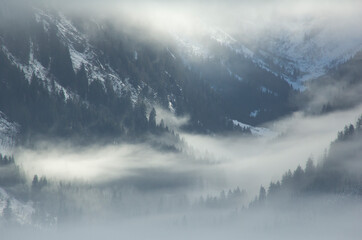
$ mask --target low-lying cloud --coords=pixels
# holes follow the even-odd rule
[[[269,137],[217,136],[196,135],[181,133],[181,137],[186,144],[180,152],[164,152],[153,148],[151,144],[117,144],[105,146],[95,146],[79,148],[73,148],[68,145],[40,145],[35,149],[18,149],[15,156],[30,178],[36,174],[67,181],[78,180],[100,184],[113,183],[134,186],[143,190],[172,189],[180,189],[184,192],[197,190],[201,192],[216,192],[237,186],[248,190],[252,197],[256,193],[261,184],[267,186],[271,180],[275,181],[280,179],[283,173],[289,169],[294,169],[299,165],[304,166],[308,158],[312,156],[316,162],[320,160],[331,143],[336,137],[338,131],[343,129],[345,125],[356,121],[362,111],[362,106],[350,110],[337,112],[319,116],[306,116],[301,113],[296,113],[291,116],[266,126],[278,134],[277,138]]]
[[[346,124],[355,123],[362,112],[362,105],[354,109],[337,112],[320,116],[307,116],[300,112],[279,121],[271,123],[267,127],[278,133],[280,137],[274,138],[254,138],[232,137],[214,137],[184,134],[183,136],[190,145],[202,152],[207,152],[214,157],[225,159],[220,165],[220,170],[223,170],[234,185],[238,185],[249,190],[254,194],[260,185],[268,186],[270,181],[280,180],[282,174],[289,169],[294,169],[300,164],[303,168],[308,158],[312,157],[316,161],[320,161],[327,149],[328,151],[331,142],[336,138],[337,132],[343,129]]]

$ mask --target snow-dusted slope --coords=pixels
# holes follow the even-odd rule
[[[297,81],[292,79],[288,73],[280,70],[283,68],[280,64],[276,68],[267,63],[270,58],[270,56],[263,51],[258,49],[252,50],[240,41],[236,39],[232,36],[219,28],[205,27],[203,33],[199,33],[204,37],[201,38],[197,38],[181,36],[173,32],[172,35],[173,36],[181,54],[187,59],[220,59],[220,65],[233,77],[237,80],[242,81],[243,77],[236,73],[225,63],[228,57],[224,55],[225,56],[218,55],[217,51],[213,48],[215,43],[220,47],[230,51],[233,54],[239,55],[253,63],[262,70],[265,70],[276,76],[282,77],[297,90],[304,90],[303,86]],[[277,57],[274,62],[280,61]],[[236,64],[243,64],[241,61]],[[294,65],[290,68],[294,69]]]
[[[271,137],[269,138],[276,137],[277,135],[277,133],[267,128],[259,127],[254,127],[250,125],[242,123],[236,120],[233,120],[233,124],[242,128],[249,129],[251,130],[252,135],[259,137]]]
[[[133,100],[137,99],[138,90],[133,88],[131,84],[129,84],[127,78],[122,78],[107,64],[101,61],[100,58],[101,53],[90,44],[86,35],[77,30],[77,29],[67,17],[61,14],[57,14],[51,15],[39,9],[35,9],[35,18],[38,23],[42,25],[45,31],[49,31],[50,26],[56,26],[57,30],[57,34],[61,40],[69,49],[73,67],[76,72],[84,65],[89,81],[98,80],[104,82],[109,79],[113,85],[115,92],[121,94],[125,92],[130,92]],[[63,91],[66,99],[75,97],[75,93],[72,92],[58,84],[55,78],[50,74],[49,69],[45,68],[34,56],[34,47],[32,41],[30,44],[29,61],[26,63],[11,53],[5,44],[1,44],[0,50],[3,51],[12,64],[16,66],[24,72],[24,77],[30,81],[33,75],[42,80],[51,92],[52,84],[55,84],[55,91]]]
[[[186,38],[174,33],[172,34],[179,46],[186,55],[193,57],[210,58],[219,57],[205,40],[206,39],[210,40],[252,61],[256,65],[263,69],[283,78],[296,89],[301,90],[305,90],[305,82],[316,78],[325,74],[330,70],[347,61],[352,58],[355,54],[362,50],[362,34],[355,34],[346,39],[340,36],[336,36],[332,26],[317,26],[312,22],[304,22],[301,20],[289,25],[266,30],[264,34],[252,36],[253,40],[246,40],[241,37],[237,38],[219,28],[213,27],[205,27],[200,35],[204,37],[193,37],[190,36]],[[244,30],[243,37],[253,30],[246,27]]]
[[[19,201],[13,197],[8,194],[7,193],[4,189],[0,188],[0,219],[4,221],[5,221],[4,216],[4,209],[8,206],[11,210],[11,221],[15,221],[17,223],[21,225],[30,225],[31,223],[31,218],[34,211],[34,208],[33,208],[31,203],[23,203]]]
[[[292,29],[270,33],[260,43],[263,49],[264,56],[272,59],[275,64],[283,67],[286,76],[290,78],[294,77],[296,81],[302,83],[325,74],[330,69],[332,69],[352,58],[358,52],[362,50],[362,35],[351,39],[341,39],[333,35],[331,27],[321,28],[310,28],[306,29],[302,26]]]
[[[109,79],[113,83],[114,91],[120,94],[123,92],[130,92],[134,100],[138,94],[137,90],[132,87],[128,82],[128,79],[123,79],[107,64],[101,61],[99,57],[101,53],[91,45],[87,35],[79,31],[65,15],[59,14],[56,16],[52,16],[40,10],[38,10],[36,14],[36,18],[39,23],[43,24],[45,31],[50,24],[56,25],[58,32],[58,36],[60,37],[64,44],[68,46],[74,70],[76,72],[84,65],[89,81],[98,80],[104,82]],[[75,47],[80,46],[82,47]]]
[[[212,52],[208,49],[201,43],[192,38],[185,35],[180,35],[180,34],[176,32],[172,32],[170,33],[174,39],[179,51],[181,52],[184,58],[195,57],[203,59],[212,58],[213,58]],[[174,54],[170,52],[171,55],[174,56]]]
[[[1,47],[1,49],[5,54],[10,61],[11,63],[24,72],[24,75],[27,80],[30,81],[33,75],[40,79],[44,81],[45,86],[47,86],[48,90],[51,91],[52,79],[53,77],[49,74],[49,70],[45,68],[41,64],[39,61],[34,58],[33,45],[34,44],[30,43],[30,47],[29,60],[27,64],[22,63],[22,61],[13,55],[4,44]],[[55,91],[60,92],[58,91],[63,91],[64,94],[66,98],[67,99],[73,95],[73,94],[54,81],[55,87]]]
[[[1,111],[0,113],[0,153],[4,153],[2,154],[8,153],[15,144],[16,138],[16,136],[18,132],[18,125],[14,123],[9,122],[6,117]]]

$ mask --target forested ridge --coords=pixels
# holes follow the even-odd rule
[[[189,121],[183,126],[183,130],[201,133],[220,133],[233,132],[250,133],[249,129],[243,129],[233,124],[234,119],[254,125],[275,119],[296,110],[288,100],[295,93],[285,81],[262,69],[253,65],[250,59],[238,59],[248,63],[250,67],[240,70],[249,76],[245,81],[238,81],[218,66],[219,59],[209,59],[196,63],[186,63],[174,45],[163,41],[149,40],[148,32],[142,28],[130,34],[128,28],[104,21],[97,24],[84,18],[69,18],[52,10],[44,11],[7,2],[2,10],[0,28],[0,42],[2,46],[0,53],[0,109],[11,121],[20,124],[20,142],[28,141],[35,135],[54,137],[67,137],[71,135],[83,139],[124,137],[131,138],[150,133],[149,114],[154,106],[160,106],[179,117],[189,117]],[[23,14],[20,19],[9,13],[14,7]],[[229,55],[234,55],[220,46],[214,46]],[[266,86],[274,91],[262,91],[260,86]],[[77,59],[89,55],[93,58],[84,60]],[[235,63],[237,55],[228,60]],[[249,115],[256,110],[256,116]]]
[[[219,195],[211,194],[204,195],[200,193],[200,197],[195,201],[182,194],[178,195],[173,198],[168,198],[164,195],[148,198],[141,200],[143,208],[133,208],[134,201],[140,201],[144,193],[135,189],[142,186],[128,186],[126,181],[123,185],[122,181],[115,183],[112,187],[99,185],[93,186],[89,184],[80,182],[69,182],[48,180],[43,176],[35,175],[29,183],[21,166],[17,165],[14,157],[0,156],[0,168],[1,172],[0,187],[24,202],[31,200],[35,204],[34,221],[44,224],[50,216],[57,217],[58,221],[65,221],[69,219],[80,218],[85,214],[90,214],[86,209],[91,207],[94,201],[105,201],[108,205],[106,212],[112,208],[119,209],[112,214],[121,214],[125,217],[135,215],[141,215],[147,212],[165,212],[177,209],[234,209],[238,211],[242,209],[257,209],[263,206],[282,206],[287,203],[292,205],[297,200],[301,201],[306,197],[314,197],[327,195],[342,196],[360,196],[362,192],[362,169],[361,158],[362,116],[355,125],[348,125],[338,135],[337,139],[331,143],[330,148],[323,158],[316,164],[311,158],[307,160],[305,168],[298,166],[294,171],[288,170],[282,177],[280,181],[270,183],[267,189],[262,186],[257,197],[248,204],[248,197],[247,190],[238,188],[222,191]],[[93,197],[77,199],[82,195]]]
[[[299,165],[294,171],[288,170],[279,181],[275,182],[272,181],[267,188],[261,186],[259,194],[251,204],[251,206],[267,202],[273,203],[280,201],[291,200],[300,197],[329,194],[359,196],[362,194],[362,160],[361,156],[362,150],[362,117],[360,117],[355,125],[346,125],[344,129],[338,133],[336,140],[332,142],[328,151],[326,149],[323,159],[317,162],[311,158],[308,159],[304,168]]]

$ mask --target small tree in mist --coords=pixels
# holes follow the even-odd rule
[[[262,186],[261,186],[259,191],[259,195],[256,195],[254,200],[249,204],[249,208],[256,208],[261,206],[264,205],[267,199],[267,196],[265,188]]]
[[[40,195],[41,189],[47,185],[47,179],[44,177],[42,177],[39,179],[38,175],[34,175],[34,176],[31,187],[31,196],[33,200],[38,201],[40,197]]]
[[[300,165],[299,165],[293,173],[293,179],[294,185],[300,185],[302,183],[304,175],[304,171]]]
[[[306,163],[305,172],[305,173],[308,177],[309,174],[309,176],[314,174],[316,169],[312,158],[309,158]]]
[[[281,187],[280,182],[280,181],[275,182],[277,183],[271,182],[270,183],[268,190],[268,197],[275,196],[273,195],[277,194]]]
[[[292,173],[290,169],[283,175],[282,180],[282,184],[284,187],[289,186],[290,186],[292,179],[293,175],[292,177]]]
[[[11,221],[12,219],[13,212],[12,214],[12,212],[10,199],[7,199],[5,207],[3,211],[3,216],[6,221]]]
[[[32,182],[32,191],[36,190],[36,189],[38,186],[39,182],[38,175],[34,175]]]
[[[362,129],[362,116],[358,118],[360,119],[357,120],[356,126],[356,130],[358,131],[361,131]]]
[[[155,108],[152,108],[152,109],[149,115],[149,126],[151,130],[154,130],[156,127],[156,112]]]
[[[264,202],[266,199],[266,191],[264,187],[262,186],[261,185],[259,192],[259,200],[258,198],[259,202]]]

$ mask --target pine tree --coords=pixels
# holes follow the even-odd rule
[[[39,189],[39,179],[37,175],[34,175],[32,182],[32,184],[31,189],[33,193],[37,193]]]
[[[305,171],[305,172],[307,175],[311,175],[315,172],[315,168],[314,163],[312,159],[313,158],[309,158],[306,164]]]
[[[155,129],[156,127],[156,112],[155,108],[152,108],[152,109],[149,115],[149,125],[150,129]]]
[[[12,212],[10,199],[7,199],[5,208],[3,210],[3,216],[6,221],[11,221],[12,217]]]
[[[357,131],[361,131],[362,129],[362,116],[360,117],[359,118],[356,124],[356,129]]]
[[[260,187],[259,196],[259,200],[260,202],[264,202],[266,199],[266,191],[264,187],[262,186]]]

